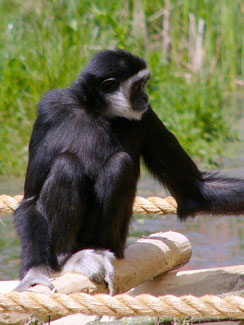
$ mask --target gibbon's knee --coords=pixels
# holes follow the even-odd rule
[[[60,180],[61,184],[58,184],[65,187],[67,181],[68,183],[75,182],[76,184],[76,178],[81,179],[81,165],[75,154],[67,152],[63,153],[59,154],[55,159],[52,165],[49,177],[50,178],[56,182],[56,181]]]
[[[109,182],[109,185],[120,187],[124,185],[129,185],[136,182],[137,178],[137,173],[135,164],[130,156],[130,155],[125,152],[119,152],[110,157],[110,158],[99,175],[99,177],[98,181],[102,180],[106,183]]]
[[[84,182],[83,177],[81,166],[78,160],[74,154],[64,152],[66,153],[59,154],[54,161],[48,176],[42,188],[40,195],[39,201],[46,202],[46,205],[52,201],[55,206],[55,200],[58,200],[59,202],[65,204],[60,200],[69,200],[72,191],[78,195]],[[75,199],[76,195],[72,198]]]

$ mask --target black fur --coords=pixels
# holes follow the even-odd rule
[[[106,116],[106,101],[100,87],[102,80],[115,77],[120,83],[127,79],[146,67],[145,61],[124,51],[105,51],[94,56],[86,68],[72,86],[66,89],[50,91],[43,99],[40,104],[29,147],[29,160],[25,184],[24,199],[15,213],[15,223],[22,247],[22,258],[21,279],[33,267],[41,265],[53,270],[60,270],[64,261],[60,264],[59,256],[69,256],[80,250],[89,248],[110,250],[119,258],[123,257],[124,250],[137,182],[140,174],[140,158],[143,158],[148,169],[161,183],[167,187],[178,203],[178,214],[181,219],[200,213],[223,214],[244,214],[244,180],[223,178],[201,172],[183,149],[173,134],[169,132],[153,111],[150,106],[139,121]]]
[[[244,180],[233,178],[228,178],[200,171],[196,165],[183,149],[176,138],[163,124],[151,109],[145,113],[141,122],[145,134],[142,149],[142,153],[145,163],[149,170],[161,183],[167,187],[171,194],[175,197],[178,206],[177,211],[179,218],[183,220],[188,217],[193,217],[197,214],[202,213],[206,213],[216,215],[225,214],[232,215],[244,214]]]

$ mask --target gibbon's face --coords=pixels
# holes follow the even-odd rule
[[[150,77],[150,72],[148,68],[145,68],[126,80],[120,83],[116,78],[109,78],[104,80],[101,84],[101,89],[104,94],[104,97],[108,105],[105,111],[105,115],[112,117],[113,116],[117,116],[126,118],[132,120],[140,120],[143,114],[147,109],[149,105],[148,96],[146,93],[145,88],[146,84]]]
[[[106,50],[94,55],[83,72],[83,80],[88,81],[87,87],[90,89],[95,88],[102,100],[102,114],[111,117],[123,117],[132,120],[140,120],[143,114],[149,106],[148,97],[145,91],[145,86],[150,76],[150,72],[144,59],[122,50]]]

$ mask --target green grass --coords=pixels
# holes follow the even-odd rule
[[[152,78],[148,87],[151,104],[165,124],[175,133],[186,150],[197,159],[207,164],[214,164],[223,152],[223,141],[231,140],[230,124],[225,120],[223,106],[223,94],[227,91],[235,91],[237,79],[244,79],[244,43],[243,39],[244,29],[243,13],[244,6],[241,0],[205,1],[171,0],[170,23],[170,33],[171,43],[169,56],[162,52],[162,29],[163,15],[154,16],[164,8],[164,0],[137,1],[142,4],[141,17],[136,21],[133,9],[136,1],[113,0],[80,1],[76,0],[46,0],[38,2],[31,0],[0,0],[0,134],[0,175],[19,175],[25,172],[27,157],[27,146],[36,112],[36,105],[44,93],[51,89],[66,87],[75,79],[93,53],[106,48],[123,48],[145,57],[152,72]],[[197,24],[200,18],[205,20],[205,28],[202,48],[204,53],[203,66],[201,72],[193,72],[190,64],[188,47],[189,27],[189,13],[193,13]],[[141,23],[144,27],[137,29],[135,25]]]

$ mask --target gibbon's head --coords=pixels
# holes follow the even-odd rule
[[[145,87],[147,82],[150,77],[150,72],[144,60],[126,51],[120,50],[108,50],[95,54],[81,75],[79,79],[84,90],[85,87],[85,95],[88,108],[93,109],[103,115],[110,117],[123,117],[132,120],[140,120],[143,114],[147,109],[149,105],[148,97],[145,91]]]

